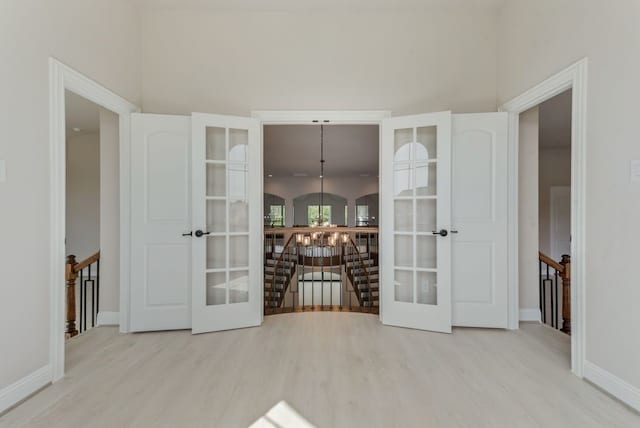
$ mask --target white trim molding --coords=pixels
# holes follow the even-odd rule
[[[540,308],[519,308],[519,321],[528,322],[537,321],[535,322],[540,322],[541,318]]]
[[[391,117],[390,111],[292,111],[276,111],[252,111],[251,117],[259,119],[263,125],[270,124],[299,124],[304,123],[313,124],[317,123],[346,124],[380,124],[382,120]]]
[[[595,385],[602,389],[636,410],[640,412],[640,389],[628,383],[622,379],[594,364],[588,361],[584,361],[584,378]]]
[[[129,214],[130,196],[129,192],[130,122],[130,113],[141,111],[138,107],[84,75],[53,58],[49,58],[49,119],[50,133],[49,138],[50,160],[50,281],[50,346],[49,365],[50,381],[54,382],[60,379],[64,374],[65,283],[64,279],[65,255],[65,172],[66,168],[65,153],[65,90],[71,91],[119,115],[120,201],[120,310],[123,315],[120,329],[124,332],[128,331],[129,273]]]
[[[51,373],[50,366],[46,365],[8,386],[0,390],[0,414],[4,412],[50,383],[51,383]]]
[[[120,324],[120,316],[119,312],[100,311],[97,315],[97,326],[111,326]]]
[[[585,358],[585,259],[586,237],[585,229],[586,221],[586,150],[587,110],[587,79],[588,59],[584,58],[503,105],[499,110],[509,112],[509,243],[510,247],[509,274],[509,325],[513,330],[518,328],[518,239],[518,131],[520,114],[567,90],[572,88],[572,124],[571,147],[572,154],[571,189],[571,233],[572,237],[571,250],[572,254],[571,311],[572,330],[571,345],[572,370],[577,376],[582,377]]]

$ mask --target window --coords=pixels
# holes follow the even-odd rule
[[[278,226],[285,227],[285,205],[270,205],[270,212],[269,216],[270,218],[271,226]]]
[[[368,225],[369,221],[369,206],[367,205],[357,205],[356,208],[356,225],[359,226],[364,226]]]
[[[324,223],[331,223],[331,205],[325,205],[321,206],[317,205],[310,205],[307,207],[308,217],[308,224],[310,225]],[[319,209],[322,209],[321,214]]]

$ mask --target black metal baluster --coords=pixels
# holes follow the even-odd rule
[[[100,262],[99,258],[96,262],[96,313],[96,317],[99,312],[99,303],[100,283]]]
[[[559,323],[560,325],[560,320],[558,312],[558,272],[559,271],[555,270],[555,280],[554,284],[556,288],[556,304],[554,310],[553,310],[556,314],[556,323],[555,328],[558,328]]]
[[[547,313],[546,308],[547,310],[546,291],[546,284],[548,280],[549,276],[549,267],[547,264],[546,269],[546,276],[543,285],[543,323],[545,323],[546,325],[547,319]]]
[[[83,269],[80,272],[80,281],[79,285],[80,291],[80,318],[79,322],[80,326],[80,333],[84,332],[84,328],[86,325],[83,326],[83,321],[85,318],[86,307],[85,306],[86,299],[84,287]]]
[[[542,274],[543,276],[543,262],[539,260],[539,306],[541,315],[542,317],[543,311],[543,290],[544,284]]]

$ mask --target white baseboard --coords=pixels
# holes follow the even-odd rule
[[[98,312],[97,319],[97,326],[115,325],[119,325],[119,312],[106,312],[100,311],[102,312]]]
[[[15,405],[51,382],[51,373],[50,366],[48,365],[35,371],[1,390],[0,391],[0,413],[1,413]]]
[[[636,410],[640,412],[640,389],[628,383],[622,379],[614,375],[589,361],[585,361],[583,369],[584,378],[602,389]]]
[[[519,308],[519,320],[522,321],[540,321],[541,317],[539,308]]]

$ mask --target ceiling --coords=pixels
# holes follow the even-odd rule
[[[70,91],[65,91],[65,114],[67,135],[83,133],[96,132],[99,130],[99,106],[96,104]]]
[[[506,0],[378,0],[326,0],[322,1],[314,0],[271,0],[267,1],[261,0],[133,0],[134,3],[147,9],[162,9],[166,8],[179,9],[207,8],[257,10],[298,10],[327,8],[354,9],[377,9],[430,8],[440,7],[455,8],[478,8],[499,10],[504,4]]]
[[[572,91],[568,90],[540,104],[539,109],[539,142],[540,148],[569,148],[571,143],[571,127],[572,105]]]
[[[320,125],[269,125],[264,127],[264,172],[266,176],[281,177],[303,176],[316,177],[320,176]],[[378,173],[378,167],[379,129],[377,125],[324,125],[324,136],[325,177],[350,177],[369,176],[376,177]]]

